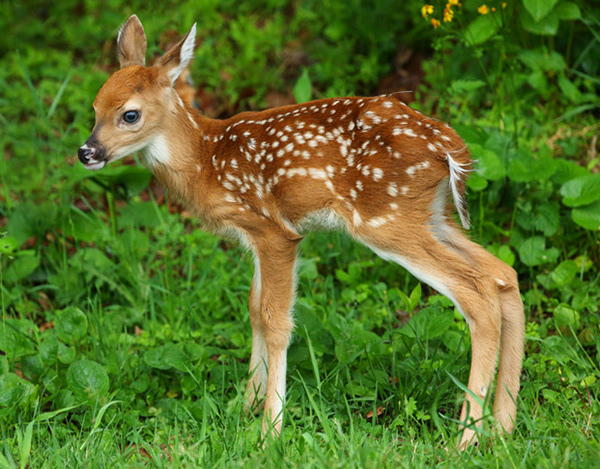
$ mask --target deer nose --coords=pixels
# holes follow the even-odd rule
[[[88,147],[87,144],[78,149],[78,157],[81,163],[85,164],[89,163],[90,159],[93,158],[96,153],[96,149],[93,147]]]

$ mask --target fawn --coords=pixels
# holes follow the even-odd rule
[[[120,69],[107,80],[94,101],[96,123],[89,139],[78,151],[79,160],[89,169],[97,169],[140,150],[145,164],[168,189],[187,204],[210,231],[239,239],[254,255],[255,268],[249,297],[252,343],[249,381],[246,388],[247,406],[252,407],[264,397],[263,435],[280,434],[286,386],[286,354],[293,326],[292,309],[295,294],[297,247],[306,232],[312,229],[341,229],[383,258],[395,262],[452,300],[466,319],[472,336],[472,362],[466,398],[461,411],[462,431],[461,448],[476,440],[475,427],[483,416],[482,403],[492,385],[499,353],[499,367],[493,411],[499,427],[510,434],[514,427],[524,343],[524,313],[515,271],[466,237],[452,217],[455,207],[465,229],[470,225],[465,197],[465,180],[472,163],[464,142],[450,127],[425,116],[392,97],[324,99],[257,112],[245,112],[223,121],[206,118],[179,97],[173,86],[179,76],[188,66],[194,54],[196,26],[151,67],[145,67],[146,39],[141,21],[133,14],[120,30],[116,45]]]

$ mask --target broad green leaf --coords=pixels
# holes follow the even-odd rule
[[[339,41],[347,31],[346,24],[342,21],[333,21],[325,28],[324,33],[326,37],[335,42]]]
[[[77,342],[84,337],[87,331],[88,325],[87,317],[79,308],[71,306],[66,308],[58,313],[55,325],[57,335],[59,339],[66,343],[73,344]]]
[[[546,151],[540,151],[534,155],[530,152],[523,150],[517,150],[513,156],[509,164],[508,175],[512,181],[519,182],[544,181],[551,177],[556,168],[556,163]]]
[[[576,178],[580,176],[589,175],[590,173],[583,167],[571,161],[560,158],[555,159],[557,167],[556,171],[551,178],[554,183],[562,185],[568,181]]]
[[[600,229],[600,200],[592,204],[578,207],[573,209],[571,214],[573,221],[579,225],[587,229],[596,231]]]
[[[42,341],[39,345],[39,351],[40,357],[43,362],[46,366],[50,366],[54,364],[58,358],[58,351],[59,343],[55,334],[45,334]]]
[[[46,234],[54,225],[57,211],[56,204],[44,203],[39,204],[27,203],[23,203],[16,206],[12,213],[9,216],[9,220],[6,226],[6,230],[9,236],[16,238],[20,246],[30,238],[35,237],[40,237]]]
[[[58,345],[57,356],[59,361],[64,364],[69,364],[73,363],[76,357],[76,351],[74,347],[71,347],[59,341]]]
[[[422,288],[420,283],[418,283],[412,291],[409,298],[409,310],[411,313],[415,310],[419,303],[421,298],[422,292]]]
[[[566,182],[562,186],[559,193],[562,195],[564,204],[570,207],[577,207],[590,204],[600,199],[600,174],[591,174],[589,175],[581,176]]]
[[[488,180],[497,180],[506,176],[506,169],[502,161],[495,152],[486,149],[482,149],[476,152],[475,156],[478,161],[477,168],[478,174]]]
[[[121,228],[125,228],[133,226],[140,227],[154,227],[159,225],[161,221],[157,206],[152,202],[140,201],[142,202],[132,202],[126,205],[121,211],[117,219],[118,226]]]
[[[144,361],[151,367],[163,370],[174,368],[180,371],[187,371],[192,367],[189,359],[183,351],[183,347],[179,344],[168,343],[164,345],[147,351],[144,355]]]
[[[114,267],[113,261],[106,256],[102,251],[96,248],[84,248],[80,249],[76,255],[83,264],[92,267],[101,271],[110,269],[110,268]]]
[[[485,81],[479,80],[471,80],[460,79],[452,81],[451,86],[452,91],[456,93],[466,92],[475,90],[480,88],[486,85]]]
[[[11,360],[30,355],[35,353],[32,337],[31,337],[36,327],[31,321],[23,319],[5,318],[0,321],[0,348]]]
[[[591,268],[594,266],[593,261],[586,255],[580,255],[575,258],[574,261],[577,267],[578,272],[586,272]]]
[[[298,278],[304,278],[311,281],[319,278],[319,274],[317,264],[318,259],[315,258],[311,259],[300,259],[298,265]]]
[[[549,13],[543,20],[536,22],[530,14],[526,10],[522,10],[520,13],[521,24],[525,30],[538,35],[556,35],[558,31],[559,21],[557,14],[554,12]]]
[[[555,234],[558,229],[560,220],[558,202],[550,203],[542,204],[535,208],[534,213],[534,224],[535,228],[543,232],[545,236],[551,236]]]
[[[31,255],[26,256],[22,256],[15,259],[10,263],[4,275],[4,280],[8,283],[14,283],[27,277],[36,270],[40,263],[40,259],[38,257]]]
[[[500,17],[497,15],[483,15],[485,16],[480,16],[470,23],[464,34],[464,38],[465,42],[468,46],[472,46],[482,44],[496,34],[500,26]]]
[[[150,248],[150,240],[147,232],[139,230],[125,230],[122,234],[118,235],[119,239],[124,246],[135,255],[136,259],[140,260],[147,254]]]
[[[518,54],[518,58],[521,62],[534,71],[561,71],[566,68],[566,64],[562,55],[555,51],[548,52],[545,47],[534,49],[524,49]]]
[[[550,13],[558,1],[559,0],[523,0],[523,4],[535,22],[539,22],[543,18]]]
[[[0,407],[10,407],[20,402],[34,391],[34,387],[32,384],[13,373],[6,373],[1,375],[0,376]]]
[[[300,76],[297,81],[294,87],[293,92],[297,103],[302,103],[306,102],[310,100],[312,96],[312,85],[308,69],[305,68]]]
[[[545,238],[538,236],[534,236],[524,241],[519,247],[519,257],[524,264],[528,266],[535,266],[554,261],[558,258],[559,252],[556,248],[545,249]]]
[[[307,340],[306,333],[310,335],[311,342],[314,349],[317,353],[322,354],[327,353],[332,354],[334,343],[331,333],[324,327],[323,322],[319,317],[312,306],[305,301],[304,299],[300,298],[295,308],[296,323],[305,327],[297,327],[296,332]]]
[[[485,145],[486,141],[489,137],[488,133],[479,127],[474,125],[465,125],[457,123],[454,127],[456,131],[470,147],[471,146],[476,144],[481,145]]]
[[[399,331],[405,336],[413,338],[419,337],[423,341],[439,337],[447,330],[449,329],[454,322],[454,316],[452,311],[445,311],[429,306],[424,308],[414,315],[404,327]]]
[[[367,353],[372,357],[380,355],[382,349],[381,338],[372,332],[365,330],[360,322],[348,321],[344,318],[339,316],[330,316],[329,322],[325,325],[332,335],[335,341],[334,349],[336,358],[343,364],[349,363],[362,354]],[[311,339],[314,346],[314,338],[311,334]]]
[[[484,190],[488,185],[488,180],[475,172],[470,175],[467,181],[467,187],[471,190],[478,192]]]
[[[99,240],[107,230],[105,224],[94,213],[85,212],[72,208],[68,215],[68,219],[65,220],[64,225],[65,233],[78,241],[90,242]]]
[[[554,270],[551,274],[551,278],[556,285],[560,287],[567,285],[573,280],[578,272],[578,268],[576,263],[571,260],[567,260],[560,263]]]
[[[0,239],[0,255],[4,254],[5,255],[9,255],[18,249],[19,245],[18,241],[15,237],[7,236]]]
[[[515,255],[507,244],[503,244],[501,245],[491,245],[486,247],[487,250],[494,255],[504,262],[513,267],[515,260]]]
[[[108,375],[104,367],[94,361],[86,359],[82,359],[72,363],[67,370],[67,381],[69,388],[79,401],[95,401],[106,396],[110,384]]]
[[[567,329],[572,328],[576,331],[579,327],[580,320],[580,316],[578,312],[570,307],[565,305],[559,305],[554,311],[554,316],[555,322],[557,326],[561,331],[565,332]]]
[[[544,96],[548,93],[550,88],[548,80],[545,74],[542,70],[535,70],[528,76],[527,81],[531,86],[531,87],[537,91],[543,96]]]
[[[555,9],[556,14],[560,20],[576,20],[581,19],[581,12],[579,6],[573,2],[566,1],[558,4]]]
[[[515,261],[515,254],[514,254],[509,246],[505,244],[505,245],[500,246],[497,253],[498,258],[506,263],[510,266],[513,266]]]
[[[580,101],[581,95],[578,89],[564,74],[560,74],[558,78],[558,84],[563,94],[573,103],[577,103]]]

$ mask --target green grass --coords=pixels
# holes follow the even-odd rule
[[[516,431],[501,439],[490,434],[491,418],[485,415],[479,446],[457,453],[459,409],[469,371],[470,341],[467,326],[449,301],[341,234],[314,234],[302,243],[295,332],[288,356],[288,393],[282,438],[263,449],[260,445],[261,414],[245,416],[243,398],[251,345],[247,301],[253,266],[251,256],[234,243],[205,233],[161,190],[140,165],[116,165],[96,174],[76,164],[75,150],[88,136],[93,123],[92,99],[114,65],[114,41],[119,23],[135,10],[146,26],[150,54],[156,53],[164,30],[182,31],[198,20],[201,41],[191,73],[217,114],[264,107],[269,92],[292,96],[296,80],[306,68],[310,73],[312,95],[372,94],[389,69],[397,43],[429,44],[432,33],[419,15],[420,2],[407,2],[374,29],[361,2],[325,2],[326,16],[316,14],[315,2],[194,2],[174,7],[69,0],[45,9],[6,3],[0,7],[0,28],[9,32],[0,43],[0,228],[0,467],[376,467],[596,467],[600,459],[600,326],[600,251],[596,224],[598,203],[597,113],[597,81],[593,80],[597,29],[594,10],[582,3],[583,19],[559,24],[576,32],[568,46],[568,34],[539,38],[510,25],[527,41],[522,50],[551,50],[573,58],[564,70],[533,70],[515,58],[522,52],[506,48],[507,63],[498,64],[493,54],[473,61],[473,51],[459,42],[424,64],[428,82],[418,90],[415,105],[452,121],[480,163],[470,182],[471,236],[518,270],[526,309],[527,340]],[[494,72],[478,76],[480,61]],[[509,73],[505,89],[494,86]],[[559,76],[571,80],[579,95]]]

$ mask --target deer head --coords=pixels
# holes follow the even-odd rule
[[[138,151],[143,151],[156,144],[161,129],[168,116],[172,115],[175,107],[181,105],[181,100],[174,89],[175,81],[187,67],[193,57],[196,28],[195,23],[187,35],[166,53],[151,67],[145,67],[146,39],[143,27],[136,15],[132,15],[120,30],[117,42],[117,54],[121,69],[113,74],[100,90],[93,104],[95,115],[95,125],[91,134],[84,145],[78,149],[78,157],[87,169],[96,170],[103,168],[106,164],[118,160]],[[160,152],[153,151],[151,157],[161,159]]]

